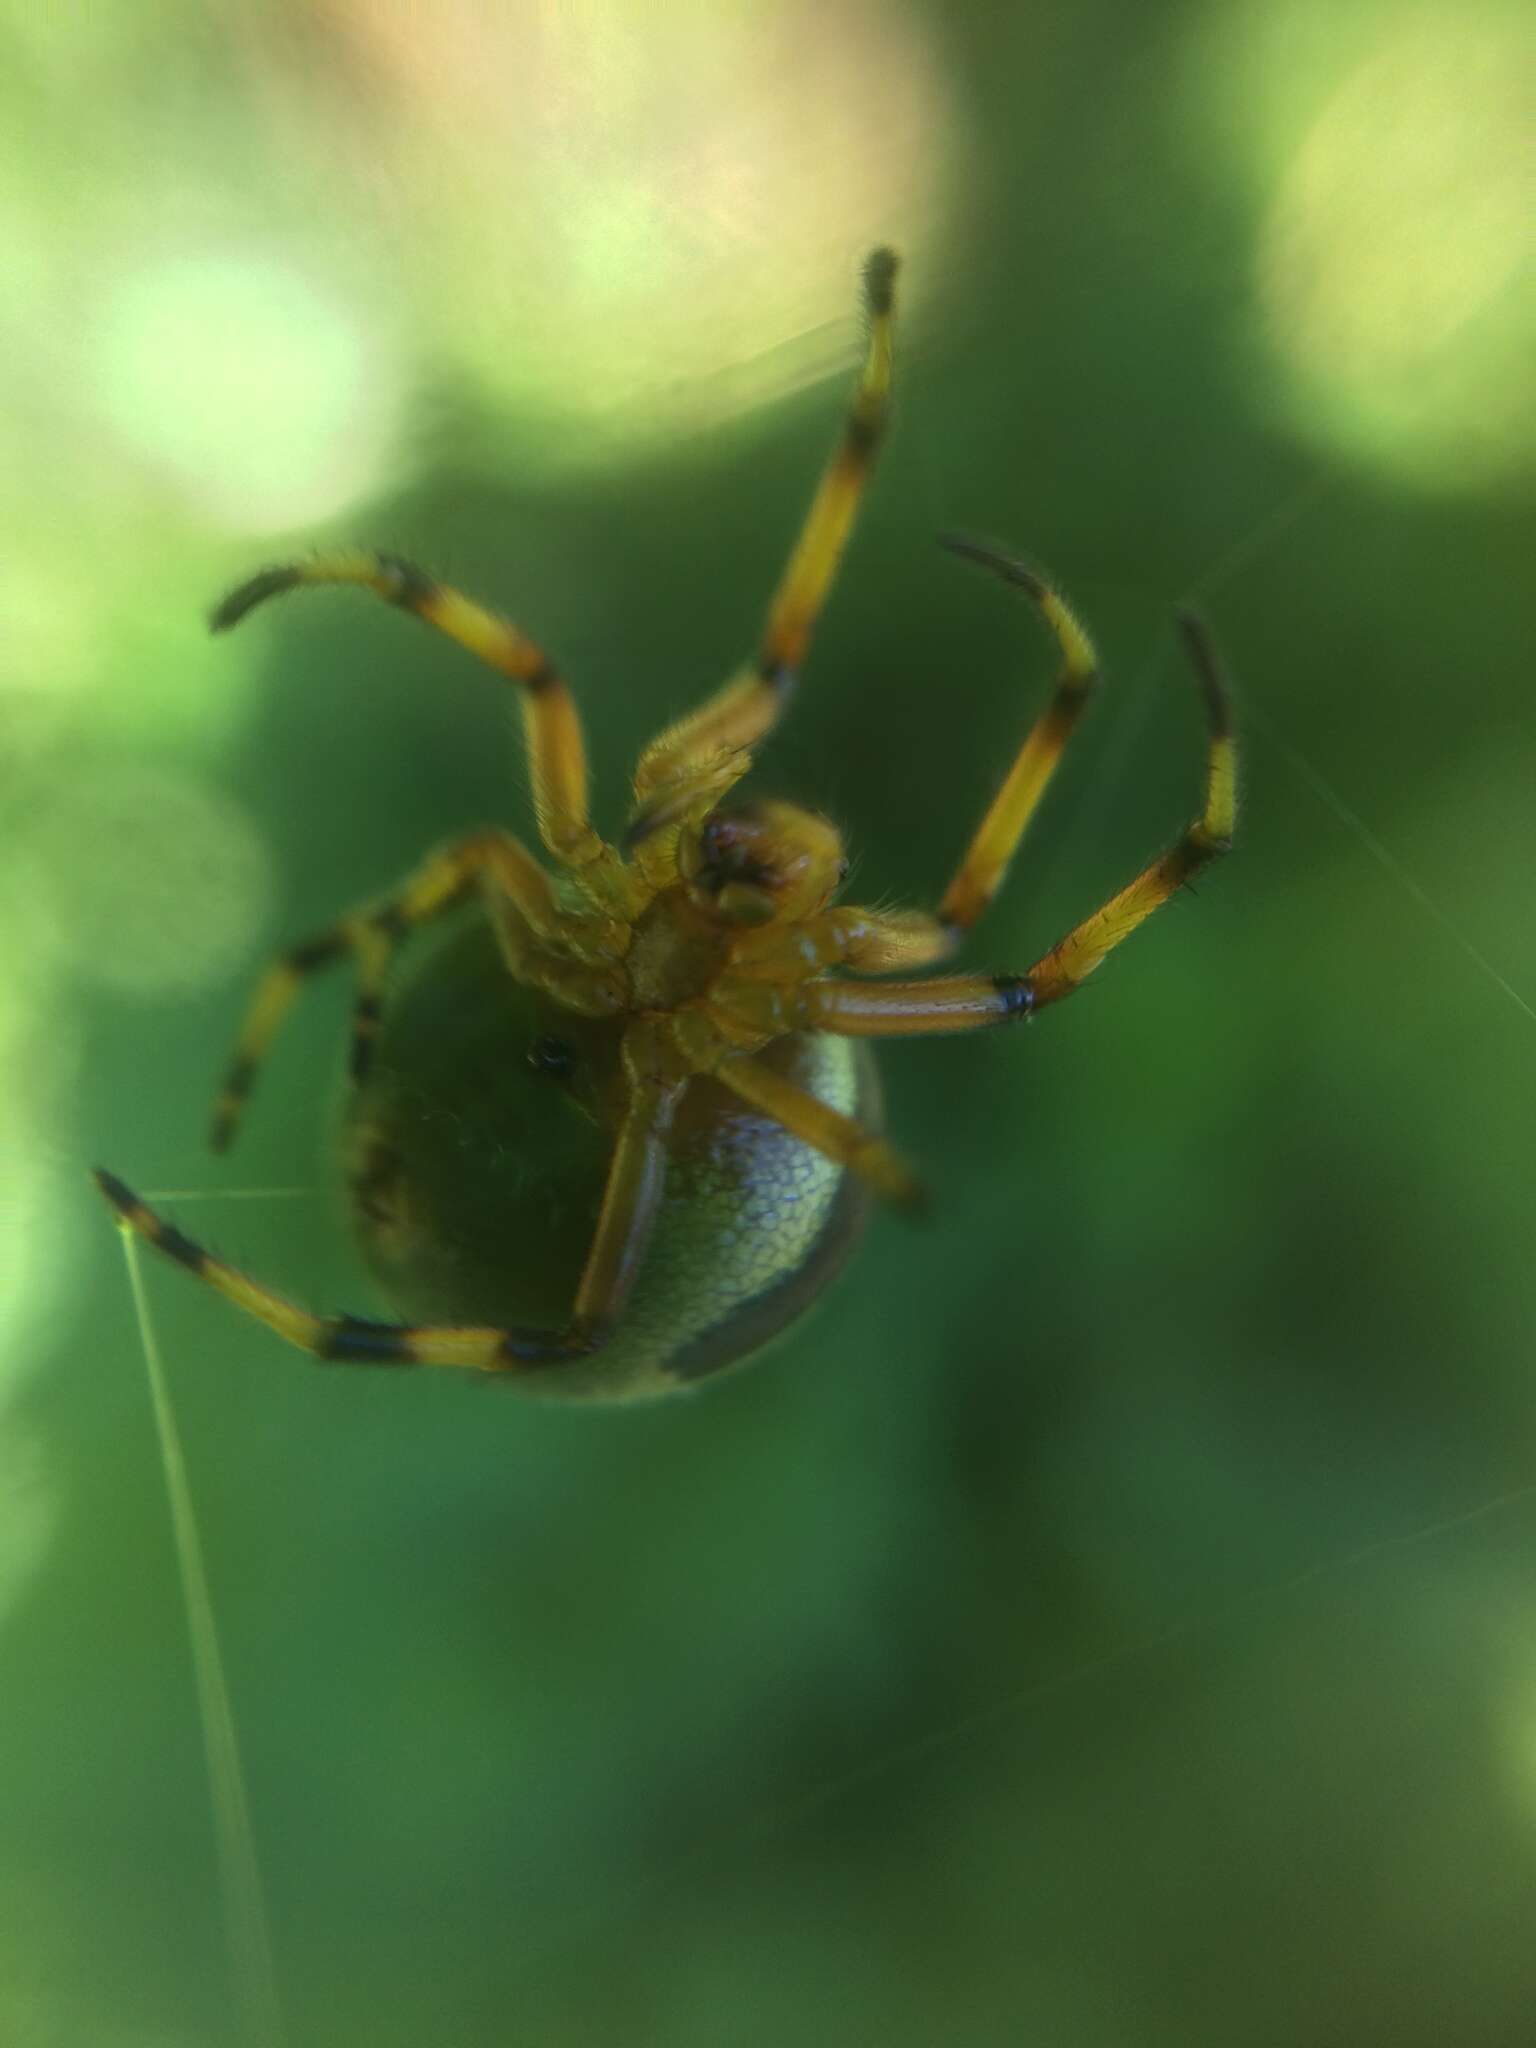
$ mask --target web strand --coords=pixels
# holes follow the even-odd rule
[[[790,1837],[847,1798],[893,1776],[920,1769],[932,1759],[1020,1720],[1032,1709],[1146,1661],[1217,1634],[1320,1583],[1330,1583],[1381,1558],[1424,1545],[1536,1502],[1535,1483],[1512,1489],[1407,1530],[1378,1537],[1167,1626],[1098,1653],[894,1745],[779,1806],[738,1822],[722,1835],[680,1854],[670,1866],[586,1912],[573,1914],[519,1960],[519,1974],[529,1975],[626,1919],[654,1909],[658,1899],[697,1880],[718,1877],[739,1853]]]
[[[1245,726],[1259,733],[1267,745],[1277,752],[1431,923],[1458,948],[1464,957],[1534,1025],[1536,1009],[1466,934],[1459,925],[1326,778],[1303,749],[1280,734],[1269,717],[1245,693],[1242,713]],[[1215,563],[1190,585],[1186,594],[1189,601],[1204,601],[1235,580],[1281,534],[1324,502],[1332,486],[1324,479],[1313,479],[1293,492],[1226,551]]]
[[[160,1449],[187,1621],[213,1812],[226,1936],[247,2038],[253,2048],[283,2048],[286,2039],[269,1924],[237,1734],[216,1626],[195,1510],[189,1488],[181,1442],[141,1272],[138,1240],[124,1231],[123,1244]]]
[[[1536,1010],[1479,948],[1327,780],[1302,751],[1276,731],[1269,719],[1250,704],[1245,709],[1246,720],[1289,765],[1432,923],[1456,946],[1463,956],[1531,1022],[1536,1025]]]

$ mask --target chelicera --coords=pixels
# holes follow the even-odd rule
[[[354,973],[350,1092],[341,1141],[353,1222],[370,1265],[409,1322],[312,1314],[189,1239],[108,1172],[96,1177],[122,1224],[292,1343],[325,1360],[475,1368],[546,1392],[627,1396],[680,1386],[752,1353],[805,1309],[845,1260],[870,1195],[908,1206],[921,1198],[916,1174],[884,1136],[869,1041],[1019,1023],[1073,992],[1114,948],[1232,840],[1236,765],[1227,691],[1206,628],[1184,615],[1180,628],[1205,700],[1209,732],[1202,806],[1176,842],[1023,973],[938,973],[997,892],[1097,677],[1096,657],[1084,628],[1052,585],[1016,558],[968,540],[946,544],[1024,593],[1055,637],[1061,673],[933,913],[837,904],[848,864],[830,821],[785,801],[732,796],[788,702],[888,420],[896,256],[879,248],[863,268],[867,342],[849,413],[771,604],[757,652],[719,691],[645,747],[634,774],[634,804],[619,846],[592,828],[581,725],[565,679],[521,629],[394,556],[345,550],[262,571],[219,604],[211,623],[223,631],[271,596],[310,585],[356,585],[417,616],[510,680],[522,706],[543,863],[506,830],[486,826],[434,851],[398,888],[281,955],[259,985],[216,1106],[211,1142],[227,1147],[270,1042],[297,991],[318,969],[347,960]],[[441,919],[441,942],[399,987],[389,980],[402,941]]]

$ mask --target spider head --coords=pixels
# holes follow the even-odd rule
[[[725,923],[743,926],[800,922],[828,903],[848,871],[840,836],[828,820],[802,808],[774,799],[715,810],[697,827],[685,828],[678,843],[678,867],[691,899],[702,910]]]

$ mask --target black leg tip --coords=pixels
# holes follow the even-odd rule
[[[91,1176],[100,1193],[120,1216],[126,1216],[138,1205],[136,1196],[122,1181],[105,1169],[93,1167]]]
[[[234,589],[214,607],[209,618],[210,629],[214,634],[229,630],[243,619],[249,611],[267,599],[295,588],[301,580],[300,571],[292,565],[265,569]]]
[[[899,267],[899,259],[895,251],[888,246],[880,246],[871,252],[864,263],[863,285],[866,304],[872,317],[887,316],[893,309],[895,280]]]
[[[1232,727],[1232,713],[1230,692],[1214,640],[1203,617],[1191,609],[1183,608],[1176,613],[1176,622],[1187,655],[1200,682],[1212,731],[1218,737],[1229,737]]]
[[[940,546],[957,557],[983,568],[1022,589],[1037,603],[1044,599],[1047,589],[1044,579],[1023,560],[993,545],[959,533],[947,532],[938,536]]]

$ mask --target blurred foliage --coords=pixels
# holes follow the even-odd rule
[[[450,648],[348,594],[302,599],[213,645],[198,618],[225,582],[322,535],[399,546],[527,621],[577,682],[608,820],[636,748],[747,646],[842,403],[859,256],[886,237],[907,253],[899,421],[794,713],[758,774],[846,825],[860,897],[932,902],[1046,682],[1048,654],[1024,612],[930,546],[947,526],[996,534],[1048,562],[1099,634],[1110,681],[971,959],[1021,968],[1175,830],[1197,787],[1199,713],[1167,626],[1181,600],[1209,612],[1241,686],[1247,754],[1241,852],[1030,1033],[889,1050],[891,1124],[936,1185],[930,1226],[883,1219],[836,1294],[768,1360],[693,1399],[627,1413],[563,1413],[451,1375],[322,1373],[162,1266],[149,1272],[241,1730],[290,2040],[317,2044],[956,2042],[1142,2048],[1202,2041],[1479,2048],[1528,2038],[1536,1845],[1536,1395],[1532,1383],[1533,783],[1529,303],[1519,297],[1513,91],[1521,14],[1499,0],[990,7],[880,4],[524,10],[481,0],[253,0],[44,9],[4,5],[0,482],[0,949],[0,1628],[0,2032],[8,2043],[218,2047],[251,2039],[226,1958],[206,1773],[141,1348],[118,1246],[84,1179],[100,1158],[258,1272],[317,1305],[369,1303],[330,1206],[326,1135],[344,998],[317,993],[293,1021],[234,1160],[215,1171],[198,1135],[257,958],[400,874],[432,840],[527,802],[504,700]]]

